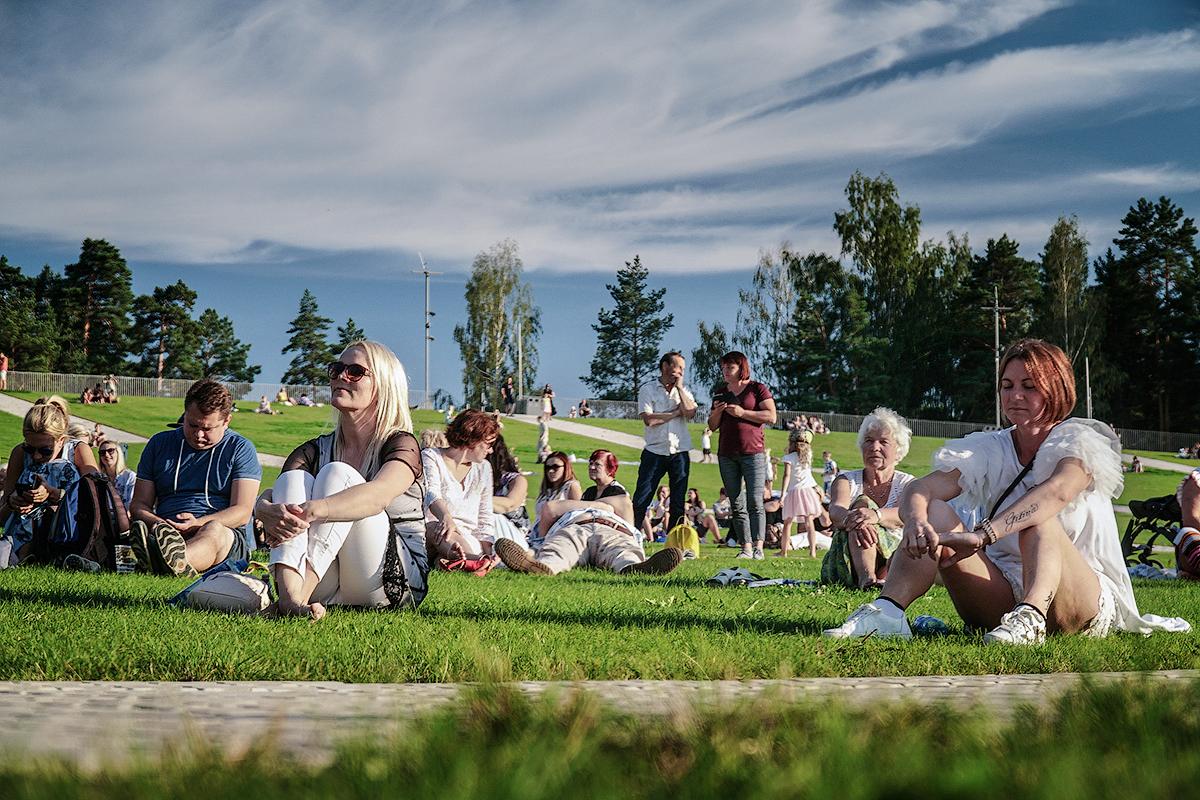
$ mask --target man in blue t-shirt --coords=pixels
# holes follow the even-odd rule
[[[233,402],[229,390],[217,381],[206,379],[193,383],[186,396],[182,423],[175,429],[155,434],[147,443],[137,468],[137,480],[131,507],[131,544],[140,565],[158,575],[194,575],[230,558],[249,558],[255,544],[247,528],[263,472],[254,445],[242,435],[228,430]]]

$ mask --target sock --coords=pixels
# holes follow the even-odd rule
[[[892,617],[901,617],[905,615],[905,608],[894,600],[886,596],[881,595],[877,600],[883,602],[879,607],[885,615]]]
[[[1192,527],[1181,527],[1176,529],[1172,539],[1172,544],[1177,546],[1187,533],[1193,533],[1200,534],[1200,531]]]

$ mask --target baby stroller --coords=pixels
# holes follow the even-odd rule
[[[1132,517],[1122,538],[1122,549],[1127,565],[1133,566],[1138,563],[1146,564],[1162,569],[1164,564],[1153,557],[1155,543],[1172,546],[1175,532],[1182,523],[1182,513],[1175,495],[1169,495],[1145,500],[1130,500],[1129,505]],[[1151,534],[1143,543],[1137,543],[1137,538],[1147,531]]]

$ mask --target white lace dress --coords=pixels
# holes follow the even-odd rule
[[[1156,630],[1187,631],[1191,626],[1183,619],[1139,614],[1123,556],[1111,499],[1120,496],[1123,486],[1119,440],[1108,426],[1095,420],[1072,418],[1057,425],[1035,454],[1033,467],[996,512],[998,516],[1036,486],[1048,480],[1062,458],[1077,458],[1093,479],[1087,488],[1057,515],[1068,536],[1115,600],[1117,628],[1146,635]],[[933,455],[933,469],[944,471],[958,470],[962,501],[976,510],[981,519],[1022,470],[1012,437],[1012,428],[997,431],[976,433],[948,442]],[[1014,592],[1019,591],[1022,570],[1018,535],[1012,533],[987,548],[986,554],[1013,584]]]

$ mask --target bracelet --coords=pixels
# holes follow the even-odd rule
[[[995,544],[998,538],[997,534],[990,519],[986,518],[978,523],[973,532],[981,533],[984,538],[984,546]]]

